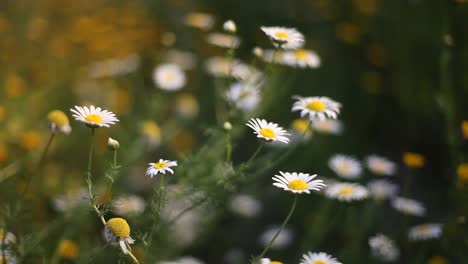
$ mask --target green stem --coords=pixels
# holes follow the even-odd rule
[[[268,251],[273,244],[276,239],[285,227],[292,215],[295,210],[297,204],[298,196],[299,195],[294,195],[294,200],[292,205],[286,218],[276,233],[271,240],[266,246],[259,256],[253,261],[253,264],[259,263],[260,259],[262,259]]]
[[[226,131],[226,162],[230,164],[232,152],[231,135],[230,131]]]
[[[245,168],[248,168],[249,167],[251,163],[256,157],[260,152],[265,144],[265,141],[262,141],[258,148],[256,150],[253,154],[248,160],[245,164]]]
[[[91,138],[90,148],[89,152],[87,170],[87,176],[86,180],[88,187],[88,196],[90,200],[90,202],[94,210],[98,216],[100,220],[105,227],[106,223],[106,222],[101,212],[95,202],[95,197],[92,190],[93,186],[92,179],[92,163],[94,150],[95,138],[95,133],[94,129],[96,128],[91,128],[92,135]]]
[[[164,188],[164,174],[161,174],[161,176],[159,188],[156,192],[156,197],[157,201],[154,209],[155,211],[156,217],[154,217],[154,221],[151,228],[150,232],[148,236],[148,242],[146,243],[145,256],[147,251],[150,247],[152,243],[154,233],[156,230],[160,221],[161,214],[161,210],[163,205],[165,186]]]
[[[132,260],[135,264],[139,264],[139,262],[136,257],[131,253],[133,252],[128,252],[128,255]]]

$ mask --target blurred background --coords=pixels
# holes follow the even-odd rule
[[[341,152],[362,160],[374,153],[387,157],[399,166],[391,182],[405,186],[405,196],[422,202],[428,210],[423,218],[403,217],[386,202],[367,201],[349,204],[328,200],[320,195],[301,196],[298,207],[281,242],[269,252],[269,258],[297,264],[305,251],[324,251],[336,257],[343,263],[382,263],[369,250],[368,237],[381,232],[395,240],[402,252],[396,263],[467,263],[468,247],[466,216],[468,212],[468,169],[459,166],[467,162],[468,114],[465,103],[468,93],[468,3],[464,0],[327,0],[187,1],[135,0],[131,1],[5,0],[0,3],[0,185],[1,225],[17,237],[17,254],[24,263],[126,263],[127,259],[103,241],[99,221],[87,207],[79,194],[83,186],[90,132],[85,126],[71,120],[72,134],[55,136],[43,167],[36,166],[50,135],[46,115],[53,109],[63,110],[71,119],[69,109],[76,105],[97,105],[116,113],[121,122],[109,129],[98,129],[95,169],[98,192],[106,186],[103,176],[113,155],[105,148],[109,135],[120,142],[119,159],[120,167],[111,200],[124,197],[127,207],[108,211],[110,215],[125,216],[132,228],[135,255],[151,264],[191,255],[207,263],[245,263],[263,249],[262,235],[282,222],[291,203],[291,196],[271,186],[271,178],[278,170],[308,172],[339,179],[327,165],[331,156]],[[229,19],[235,21],[241,43],[234,56],[247,63],[253,62],[252,48],[273,49],[259,26],[283,26],[296,28],[304,34],[307,48],[316,52],[320,58],[320,68],[301,69],[276,65],[275,90],[269,90],[270,103],[256,112],[234,116],[231,121],[236,129],[233,157],[233,164],[244,163],[259,144],[249,131],[244,131],[246,117],[259,116],[287,127],[298,115],[290,111],[293,95],[330,97],[344,105],[339,117],[344,128],[340,135],[324,135],[314,131],[309,141],[296,149],[289,157],[256,174],[255,180],[235,184],[221,179],[233,168],[221,165],[224,151],[224,133],[216,112],[216,87],[224,82],[207,64],[208,58],[226,56],[226,49],[207,43],[210,32],[222,32],[222,24]],[[162,214],[166,221],[149,250],[142,242],[152,222],[152,194],[158,180],[144,176],[147,164],[160,158],[178,160],[181,165],[169,181],[166,202]],[[186,74],[186,84],[181,90],[169,92],[158,88],[153,79],[153,71],[158,65],[169,62],[179,64]],[[439,239],[415,243],[407,240],[407,227],[427,222],[443,223],[445,231]],[[424,156],[424,166],[414,169],[401,159],[406,151]],[[204,202],[175,223],[168,224],[169,216],[200,201]],[[285,149],[270,147],[256,166],[260,167]],[[31,174],[33,179],[23,202],[22,194]],[[63,240],[72,241],[77,248],[63,246]],[[257,67],[265,70],[269,64],[259,60]],[[373,176],[367,173],[359,182],[364,184]],[[249,200],[236,200],[239,194],[249,195]],[[143,200],[130,202],[127,195],[133,195]],[[247,212],[237,212],[247,204]]]

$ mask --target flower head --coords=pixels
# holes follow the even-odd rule
[[[296,49],[302,47],[304,43],[304,36],[298,31],[294,28],[278,27],[268,27],[264,26],[260,28],[271,40],[274,46],[278,48],[289,49]]]
[[[103,110],[99,107],[94,107],[92,104],[89,108],[85,106],[75,106],[75,109],[69,109],[73,113],[73,117],[78,121],[83,123],[87,126],[92,128],[103,127],[109,127],[119,121],[116,117],[115,114],[109,111]]]
[[[287,227],[286,226],[279,234],[276,238],[271,246],[272,249],[282,249],[286,247],[292,242],[293,238],[293,232]],[[260,235],[260,243],[265,246],[266,245],[270,242],[277,232],[279,228],[279,226],[272,226],[268,228]]]
[[[409,231],[409,236],[410,240],[422,240],[435,239],[439,238],[442,235],[443,227],[441,224],[428,223],[430,224],[424,224],[412,227]]]
[[[310,50],[300,49],[293,51],[287,51],[282,54],[282,59],[284,64],[294,67],[305,68],[318,68],[320,65],[320,59],[318,55],[314,52]]]
[[[126,196],[118,197],[112,205],[112,211],[121,216],[136,215],[138,215],[142,213],[145,209],[146,204],[144,199],[138,196],[134,195],[130,195]]]
[[[387,199],[392,198],[397,194],[398,189],[398,185],[392,183],[388,181],[383,179],[378,179],[380,180],[373,180],[368,183],[367,186],[370,192],[374,199],[379,200],[383,200]]]
[[[62,258],[72,260],[76,259],[79,253],[79,245],[73,241],[71,240],[61,240],[59,244],[59,250],[58,248],[59,254]]]
[[[301,258],[300,264],[341,264],[337,259],[323,252],[317,253],[313,253],[309,251],[309,252],[306,253],[302,255],[302,260]]]
[[[226,94],[227,99],[238,108],[244,111],[248,112],[254,110],[257,106],[261,99],[260,90],[258,86],[247,83],[241,82],[237,82],[232,84]]]
[[[123,253],[127,254],[131,251],[130,244],[134,244],[134,240],[130,236],[130,227],[125,219],[121,218],[112,218],[107,221],[105,231],[106,238],[112,243],[118,243],[121,248]]]
[[[114,151],[118,150],[120,146],[119,142],[116,140],[110,137],[108,139],[107,146],[109,150]]]
[[[186,83],[186,77],[184,72],[179,65],[175,64],[162,64],[157,67],[154,71],[153,75],[153,79],[158,86],[160,88],[167,91],[176,91],[182,88]]]
[[[371,250],[372,254],[377,257],[383,261],[390,262],[397,260],[399,258],[400,252],[396,245],[394,241],[390,239],[386,236],[382,234],[377,234],[376,236],[370,237],[368,242]]]
[[[212,44],[212,45],[224,48],[237,48],[240,44],[240,39],[236,36],[229,34],[215,32],[213,33],[208,34],[206,39],[208,43]]]
[[[397,167],[395,163],[383,157],[375,155],[371,155],[366,158],[366,163],[369,170],[375,174],[380,175],[385,175],[389,176],[394,174],[396,171]]]
[[[352,183],[336,183],[331,185],[326,188],[325,193],[327,197],[341,201],[349,202],[357,200],[362,200],[368,197],[368,190],[363,186],[358,184]]]
[[[170,168],[176,166],[177,166],[177,161],[173,161],[160,159],[157,163],[149,163],[149,166],[146,172],[146,175],[150,176],[151,178],[156,175],[160,173],[164,174],[167,172],[174,174],[174,171]]]
[[[340,111],[341,104],[327,97],[305,97],[295,96],[294,98],[298,100],[292,105],[292,111],[300,111],[300,116],[304,117],[308,115],[310,120],[324,120],[328,118],[336,119]]]
[[[65,134],[69,134],[71,131],[71,127],[69,123],[69,119],[68,118],[64,112],[60,110],[52,110],[47,114],[47,118],[49,127],[52,132],[57,132],[55,131],[61,132]]]
[[[259,264],[284,264],[283,262],[277,261],[273,261],[268,258],[262,258],[261,260],[260,258]]]
[[[346,179],[354,179],[359,178],[362,171],[362,167],[359,161],[358,161],[354,158],[350,156],[339,154],[332,156],[328,163],[329,167],[339,176]]]
[[[240,194],[235,196],[230,200],[230,201],[229,205],[231,210],[232,211],[238,214],[247,218],[252,218],[258,215],[262,209],[262,205],[260,201],[249,195],[244,194]]]
[[[313,129],[318,132],[324,134],[329,134],[338,135],[342,133],[343,129],[343,125],[341,121],[332,119],[326,119],[324,120],[313,120],[312,125]]]
[[[276,175],[272,178],[275,182],[272,184],[275,186],[294,193],[305,193],[309,194],[311,190],[320,191],[321,188],[326,187],[322,180],[312,180],[318,175],[310,175],[306,173],[301,173],[291,172],[293,173],[279,171],[281,175]]]
[[[194,12],[187,14],[184,18],[184,23],[188,26],[196,28],[203,30],[209,30],[213,27],[214,23],[214,19],[212,15],[207,13],[195,12]]]
[[[275,141],[279,141],[285,143],[289,143],[289,135],[283,128],[279,126],[275,123],[269,122],[264,119],[255,118],[257,119],[251,118],[247,124],[247,126],[253,129],[258,138],[261,138],[269,142]]]
[[[407,167],[412,168],[420,168],[424,166],[425,162],[425,157],[420,154],[411,152],[405,152],[403,155],[403,161]]]
[[[223,25],[223,29],[227,32],[232,33],[236,33],[237,29],[235,22],[232,20],[229,20],[225,21]]]
[[[150,146],[154,147],[159,145],[161,141],[161,129],[156,122],[150,120],[146,120],[142,122],[140,126],[141,130],[141,134],[142,134],[145,140]]]
[[[402,213],[407,215],[420,216],[424,216],[426,213],[426,209],[423,204],[415,200],[401,197],[396,197],[398,198],[393,199],[391,205],[398,211]]]

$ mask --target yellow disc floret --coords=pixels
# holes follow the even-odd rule
[[[48,113],[47,118],[49,123],[54,124],[58,126],[64,126],[69,124],[69,120],[65,113],[63,111],[57,110],[53,110]]]
[[[275,132],[272,129],[268,128],[262,128],[261,130],[260,128],[259,134],[260,134],[264,137],[268,139],[272,139],[276,137],[276,136]]]
[[[85,119],[87,122],[94,123],[98,124],[103,122],[103,118],[100,116],[96,114],[89,114],[91,115],[87,115]]]
[[[316,260],[318,261],[315,261],[311,264],[327,264],[327,263],[321,260]]]
[[[294,181],[289,182],[288,187],[293,190],[298,190],[298,191],[302,190],[306,190],[308,187],[307,183],[303,180],[299,179],[292,180]]]
[[[279,31],[275,33],[275,35],[276,37],[281,39],[285,39],[289,38],[289,34],[287,32],[281,31]]]
[[[277,261],[271,261],[270,264],[283,264],[283,262]]]
[[[421,168],[423,165],[424,167],[425,160],[424,156],[421,155],[417,153],[405,152],[403,155],[403,160],[406,165],[407,166],[411,168]]]
[[[154,166],[155,169],[161,169],[167,167],[167,163],[163,161],[159,162],[157,162]]]
[[[130,227],[125,219],[121,218],[111,218],[111,219],[107,221],[107,226],[108,228],[116,237],[121,238],[126,238],[130,236]]]
[[[349,196],[353,194],[354,190],[352,187],[348,186],[346,186],[342,187],[339,191],[339,194],[343,196]]]
[[[59,245],[59,255],[64,258],[69,259],[75,259],[78,255],[79,251],[79,247],[78,244],[70,240],[62,240]]]
[[[321,101],[317,100],[314,100],[307,103],[307,108],[310,110],[317,112],[321,112],[325,110],[326,109],[326,105]]]

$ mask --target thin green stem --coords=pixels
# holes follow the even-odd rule
[[[265,144],[265,141],[262,141],[256,150],[253,154],[248,160],[245,164],[245,168],[248,168],[253,160],[256,158],[261,151]]]
[[[297,204],[298,196],[299,195],[294,195],[294,200],[292,205],[287,216],[280,227],[276,233],[270,241],[266,246],[259,256],[252,262],[252,264],[256,264],[260,262],[258,261],[263,258],[273,244],[276,239],[283,230],[290,219],[295,210]]]
[[[227,131],[226,132],[226,162],[229,163],[231,162],[232,149],[231,138],[231,134],[229,130]]]
[[[153,199],[157,200],[155,204],[154,205],[154,209],[156,216],[154,217],[154,221],[150,230],[150,232],[148,236],[148,242],[146,243],[146,247],[145,252],[145,254],[150,247],[152,243],[153,237],[155,232],[158,227],[158,225],[160,222],[161,212],[163,204],[165,188],[164,183],[164,176],[162,173],[161,177],[159,187],[155,192],[155,196],[157,196]]]
[[[135,264],[139,264],[139,262],[136,257],[131,253],[133,252],[128,252],[128,255],[132,260]]]

